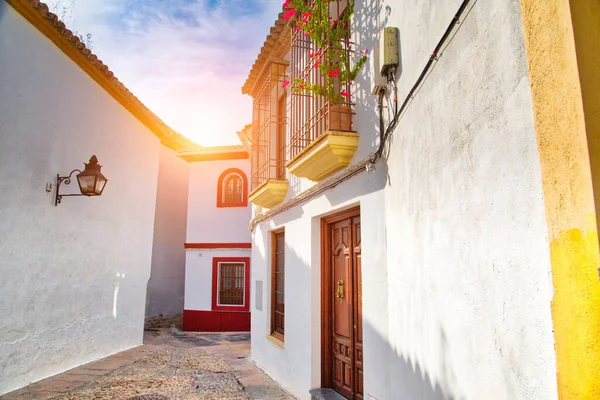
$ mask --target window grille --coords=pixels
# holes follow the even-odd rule
[[[256,90],[251,94],[253,98],[253,114],[252,131],[251,190],[255,189],[269,179],[276,179],[281,177],[281,169],[285,170],[286,156],[286,141],[277,140],[277,135],[287,123],[287,113],[281,113],[279,103],[282,97],[286,95],[284,85],[287,63],[283,62],[271,62],[263,72],[256,86]]]
[[[243,183],[242,179],[239,175],[235,174],[230,174],[223,180],[224,203],[237,203],[243,201]]]
[[[309,93],[291,92],[291,129],[289,155],[291,160],[324,133],[330,130],[341,131],[352,131],[352,117],[353,113],[349,97],[345,97],[341,100],[334,103],[329,101],[324,97]],[[338,80],[323,74],[321,70],[314,66],[318,63],[327,63],[332,55],[343,53],[349,63],[352,55],[351,47],[353,47],[348,35],[338,42],[331,42],[320,48],[301,30],[293,29],[292,38],[290,70],[292,81],[297,77],[306,83],[329,87],[331,84],[337,94],[343,91],[350,94],[350,82],[345,83],[341,86]],[[346,11],[348,0],[332,0],[329,4],[328,14],[334,21]]]
[[[279,98],[277,116],[278,120],[277,125],[276,148],[277,153],[276,155],[277,175],[277,179],[286,179],[286,161],[287,139],[287,97],[285,92]]]
[[[219,292],[218,305],[244,305],[245,263],[219,263]]]

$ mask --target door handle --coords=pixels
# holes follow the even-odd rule
[[[341,280],[338,280],[337,285],[336,297],[339,301],[340,299],[340,303],[343,302],[344,296],[344,288],[343,290],[344,283],[343,279],[339,279]]]

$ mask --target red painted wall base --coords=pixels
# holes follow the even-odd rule
[[[250,331],[250,312],[224,311],[211,311],[183,310],[183,322],[182,327],[183,331],[208,332],[243,332]]]

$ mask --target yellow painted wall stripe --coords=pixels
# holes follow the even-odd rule
[[[552,311],[557,362],[557,386],[560,399],[600,399],[600,284],[597,273],[600,263],[595,202],[594,189],[600,194],[600,170],[595,163],[599,156],[600,101],[598,87],[598,50],[591,48],[600,44],[600,0],[521,0],[521,5],[534,111],[534,118],[541,165],[554,290]]]

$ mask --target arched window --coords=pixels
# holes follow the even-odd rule
[[[219,178],[217,194],[217,207],[243,207],[247,206],[247,178],[243,171],[236,168],[232,168],[223,172]]]
[[[243,182],[241,177],[235,173],[231,173],[225,177],[223,184],[224,188],[224,192],[223,195],[225,203],[237,203],[242,201],[243,193]]]

